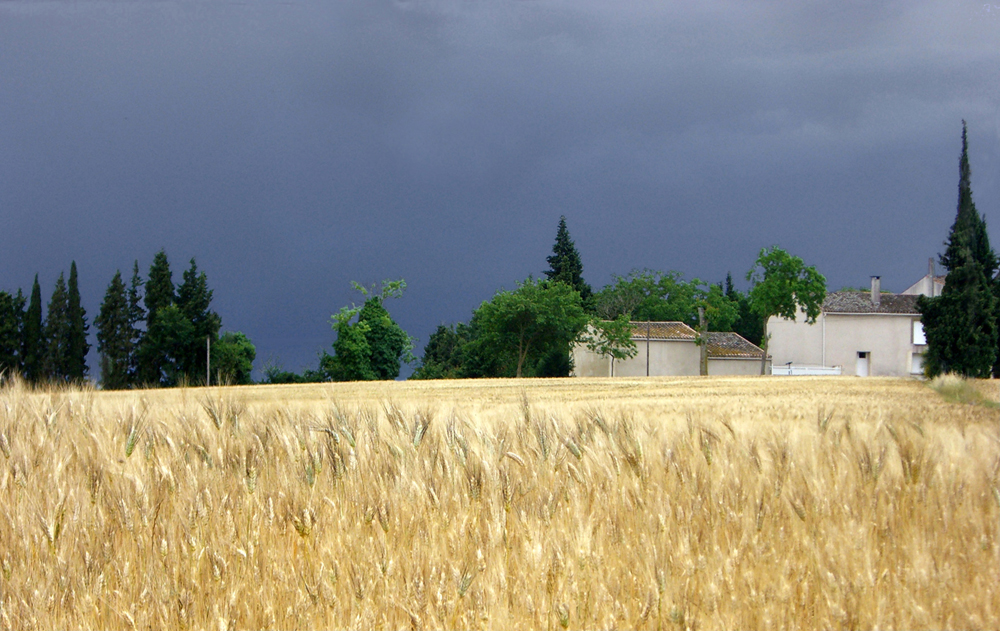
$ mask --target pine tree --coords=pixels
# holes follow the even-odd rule
[[[158,316],[161,311],[174,304],[175,300],[174,286],[168,260],[164,250],[160,250],[154,257],[145,286],[144,302],[146,309],[146,332],[137,351],[137,380],[139,384],[165,385],[167,380],[165,374],[172,371],[166,366],[168,353],[172,354],[175,350],[162,345],[173,337],[164,331],[158,331],[156,335],[151,335],[157,327]],[[172,316],[171,321],[177,320]]]
[[[548,280],[564,282],[580,293],[582,299],[586,301],[592,293],[591,287],[582,279],[582,261],[568,230],[565,216],[561,216],[553,249],[553,254],[546,259],[551,269],[544,272]]]
[[[221,324],[221,318],[210,307],[213,291],[208,288],[206,274],[198,271],[195,259],[191,258],[189,269],[183,273],[183,283],[178,287],[176,304],[190,324],[190,336],[179,355],[180,360],[179,371],[187,375],[192,382],[201,383],[205,381],[206,373],[206,337],[215,344]]]
[[[972,196],[966,125],[963,121],[958,208],[946,243],[946,250],[939,260],[947,271],[947,280],[941,296],[935,298],[920,296],[918,302],[928,346],[925,358],[925,370],[929,376],[952,372],[972,377],[984,377],[1000,369],[997,364],[999,335],[997,322],[998,306],[994,276],[999,261],[989,242],[985,224],[975,207]]]
[[[86,363],[86,357],[90,347],[87,341],[87,334],[89,330],[86,320],[86,312],[82,305],[78,285],[77,265],[72,260],[68,285],[68,294],[67,315],[69,327],[68,331],[66,365],[67,377],[70,381],[79,383],[83,381],[88,370]]]
[[[145,285],[145,294],[144,301],[147,312],[147,322],[151,323],[156,317],[158,311],[174,303],[176,299],[173,281],[168,259],[164,250],[160,250],[155,256],[150,268],[148,279]]]
[[[139,275],[138,261],[135,261],[127,295],[128,322],[127,373],[127,384],[132,387],[141,384],[138,375],[138,353],[142,340],[143,335],[138,324],[146,319],[146,314],[141,303],[141,297],[143,282]]]
[[[0,291],[0,381],[13,374],[21,372],[21,345],[24,302],[23,294],[19,291],[16,296]]]
[[[117,271],[107,290],[95,323],[97,330],[98,350],[101,357],[101,373],[103,387],[107,389],[121,389],[129,386],[129,381],[131,333],[128,295],[119,270]]]
[[[21,362],[24,377],[29,381],[37,383],[44,379],[44,361],[46,344],[42,318],[42,306],[40,285],[36,274],[32,287],[31,295],[25,315],[22,331],[22,358]]]
[[[46,378],[51,381],[66,381],[69,377],[69,352],[70,324],[68,314],[69,306],[68,293],[64,275],[60,273],[48,306],[45,323],[45,335],[47,343],[44,358],[44,373]]]

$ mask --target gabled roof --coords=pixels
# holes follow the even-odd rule
[[[827,313],[877,314],[894,314],[919,315],[917,308],[918,295],[891,294],[887,293],[880,294],[880,304],[877,306],[872,303],[870,291],[840,291],[827,294],[822,306],[823,311]]]
[[[750,358],[759,360],[764,352],[761,348],[753,344],[735,332],[708,332],[706,336],[707,340],[707,353],[709,358],[728,358],[739,359]]]
[[[630,322],[633,329],[632,336],[634,340],[646,340],[648,330],[648,339],[653,340],[693,340],[697,339],[697,332],[687,325],[681,322]]]

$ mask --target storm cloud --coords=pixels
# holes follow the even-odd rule
[[[258,346],[258,367],[270,359],[293,370],[315,364],[316,352],[332,343],[329,314],[359,298],[349,283],[404,277],[410,288],[389,310],[421,346],[437,324],[463,320],[494,291],[545,269],[559,216],[565,214],[592,286],[637,267],[670,270],[713,281],[744,275],[761,247],[778,244],[817,266],[834,289],[880,275],[887,289],[901,290],[925,273],[928,258],[938,253],[956,209],[961,120],[968,120],[974,198],[1000,244],[1000,6],[975,2],[613,2],[548,0],[241,2],[0,2],[0,290],[27,289],[38,272],[46,299],[59,272],[77,260],[85,309],[94,317],[114,270],[147,269],[155,251],[165,247],[178,278],[192,256],[207,274],[226,330],[243,330]]]

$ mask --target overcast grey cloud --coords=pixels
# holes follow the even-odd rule
[[[94,316],[115,269],[128,270],[136,258],[144,271],[159,248],[167,249],[177,278],[192,256],[208,275],[225,328],[249,334],[260,356],[299,370],[333,341],[327,318],[341,306],[359,299],[348,284],[405,276],[410,289],[390,310],[422,345],[438,323],[463,320],[498,288],[543,271],[560,214],[565,214],[593,286],[639,266],[713,280],[744,275],[761,247],[777,243],[821,269],[835,289],[881,273],[884,286],[900,291],[925,272],[927,258],[938,253],[956,209],[960,120],[968,120],[974,196],[1000,244],[1000,6],[981,2],[742,2],[452,1],[38,2],[0,1],[0,290],[28,289],[37,271],[47,298],[57,275],[77,260],[85,308]]]

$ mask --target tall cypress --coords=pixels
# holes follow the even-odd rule
[[[0,290],[0,382],[3,378],[22,371],[20,359],[24,300],[20,290],[16,296]]]
[[[69,353],[70,325],[68,315],[69,306],[68,295],[64,274],[60,273],[48,306],[45,323],[46,348],[44,358],[44,373],[46,378],[51,381],[66,381],[69,377]]]
[[[40,285],[36,274],[33,282],[32,289],[22,328],[22,368],[24,377],[30,382],[40,382],[44,377],[44,360],[46,344],[42,319],[42,306]]]
[[[131,339],[129,316],[129,303],[126,289],[119,270],[115,275],[109,285],[95,322],[97,329],[98,350],[101,357],[101,378],[105,389],[121,389],[129,386],[129,354]]]
[[[86,357],[90,347],[87,338],[89,327],[86,321],[86,312],[82,305],[78,285],[77,265],[72,260],[68,285],[68,299],[67,308],[68,330],[66,366],[67,378],[71,381],[79,383],[83,381],[87,373]]]
[[[554,281],[561,281],[572,287],[580,293],[582,299],[586,301],[592,293],[591,287],[582,279],[582,261],[568,230],[565,216],[560,216],[556,239],[553,248],[553,254],[546,259],[551,269],[544,271],[547,278]]]
[[[959,191],[956,217],[945,243],[946,249],[939,262],[947,269],[947,279],[941,296],[934,298],[920,296],[918,302],[928,346],[925,358],[925,370],[930,376],[951,372],[973,377],[985,377],[1000,370],[998,363],[998,302],[995,276],[999,261],[989,242],[985,222],[976,209],[972,196],[966,125],[963,120]]]

